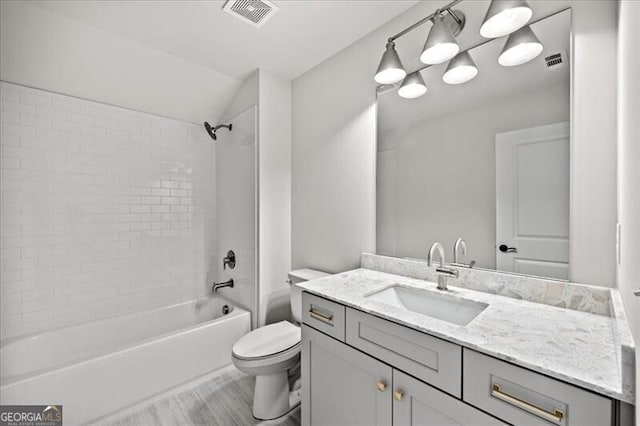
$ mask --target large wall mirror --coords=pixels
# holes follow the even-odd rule
[[[432,243],[438,241],[445,247],[447,262],[451,261],[455,241],[461,236],[466,242],[468,251],[457,261],[475,267],[568,280],[569,265],[570,115],[570,48],[571,10],[566,10],[534,22],[531,27],[545,48],[534,61],[518,66],[506,67],[499,65],[497,59],[505,43],[504,37],[487,42],[469,50],[479,71],[476,78],[464,84],[452,85],[442,82],[447,63],[429,67],[421,72],[428,90],[424,96],[414,99],[403,99],[393,87],[380,87],[378,93],[377,201],[377,252],[384,255],[424,259]],[[477,34],[474,46],[483,40],[476,29],[483,12],[474,9],[466,11],[464,1],[459,8],[468,15],[467,31]],[[420,52],[422,40],[416,39],[415,52]]]

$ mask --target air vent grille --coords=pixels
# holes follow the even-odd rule
[[[279,7],[272,2],[265,0],[229,0],[223,5],[223,10],[228,13],[247,23],[259,28],[267,21],[278,11]]]
[[[566,64],[566,53],[564,54],[559,52],[545,57],[545,62],[547,69],[552,70],[563,68]]]

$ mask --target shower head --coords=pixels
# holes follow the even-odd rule
[[[230,132],[232,129],[232,125],[231,123],[227,125],[220,125],[212,127],[208,122],[203,122],[204,126],[207,132],[211,137],[214,141],[217,140],[216,131],[221,128],[227,128]]]
[[[217,140],[217,135],[216,137],[215,131],[208,122],[204,122],[204,126],[207,132],[214,141]]]

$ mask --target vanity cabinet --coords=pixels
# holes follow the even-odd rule
[[[304,324],[302,328],[302,424],[307,425],[390,425],[392,421],[392,368]]]
[[[393,408],[393,425],[429,425],[448,426],[469,425],[496,426],[501,425],[506,426],[507,424],[489,415],[418,380],[400,371],[394,369],[393,374],[394,399]]]
[[[302,408],[302,425],[324,426],[347,425],[431,425],[435,426],[462,425],[507,425],[502,422],[470,406],[459,400],[424,383],[308,326],[303,323],[302,344],[302,375],[303,379]]]
[[[562,426],[588,425],[609,426],[618,424],[614,400],[552,378],[471,350],[405,326],[342,305],[305,292],[303,297],[302,356],[302,422],[303,426],[346,425],[545,425],[554,424]]]
[[[613,400],[577,387],[468,349],[464,349],[464,367],[463,386],[465,390],[464,399],[471,404],[492,413],[513,424],[524,424],[534,426],[545,426],[549,424],[591,426],[608,425],[612,424]]]

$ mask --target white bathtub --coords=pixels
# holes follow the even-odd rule
[[[63,404],[63,421],[65,425],[81,424],[102,417],[220,368],[231,362],[231,349],[236,340],[250,330],[251,319],[248,311],[233,306],[232,302],[220,297],[214,297],[64,328],[5,342],[0,349],[0,404]],[[222,314],[225,304],[232,310],[227,315]]]

